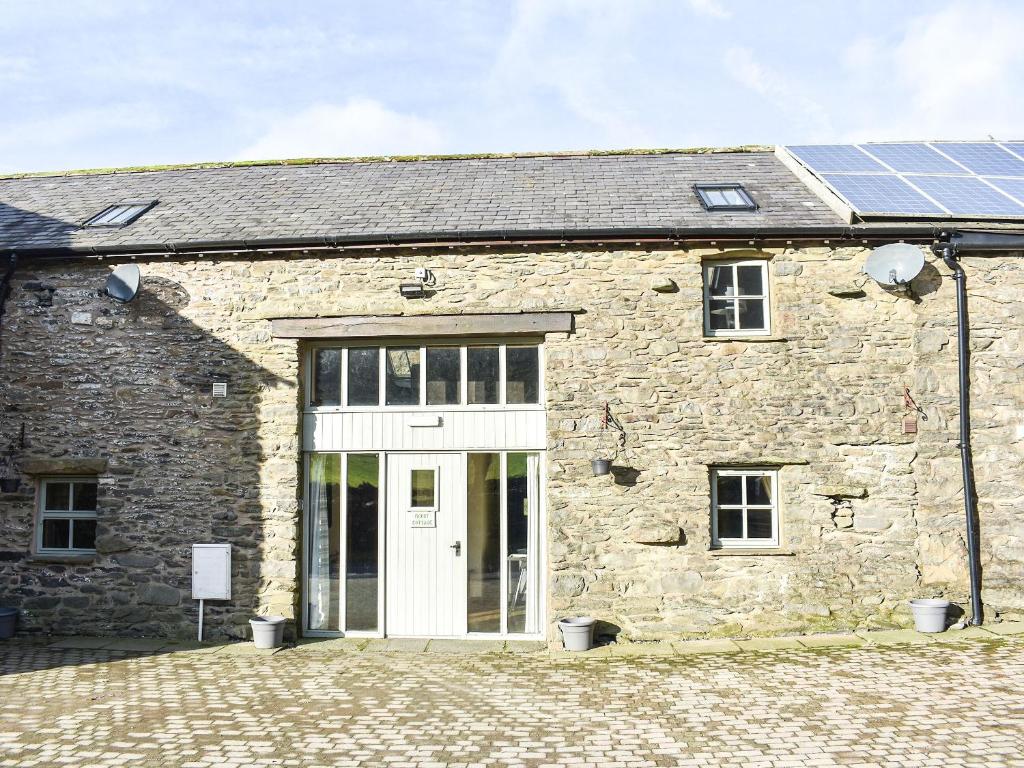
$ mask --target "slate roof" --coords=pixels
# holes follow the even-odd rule
[[[771,152],[738,152],[506,157],[385,162],[339,162],[302,165],[265,165],[27,177],[0,179],[0,249],[117,248],[243,240],[254,244],[289,238],[321,238],[367,242],[429,236],[474,238],[491,233],[557,234],[565,230],[623,230],[641,228],[705,231],[720,227],[778,230],[787,228],[840,227],[843,222],[792,174]],[[696,182],[741,182],[761,207],[757,212],[706,212],[691,189]],[[128,227],[117,229],[83,228],[79,225],[112,203],[159,199],[159,204]]]

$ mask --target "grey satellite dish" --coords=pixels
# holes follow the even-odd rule
[[[895,288],[907,285],[920,273],[924,265],[924,254],[919,247],[905,243],[892,243],[875,248],[864,265],[864,272],[885,287]]]
[[[132,301],[136,296],[140,288],[141,276],[138,266],[134,264],[126,264],[116,267],[108,278],[105,289],[107,294],[117,301],[125,303]]]

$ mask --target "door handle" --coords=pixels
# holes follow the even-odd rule
[[[456,558],[457,557],[461,556],[461,548],[462,546],[461,541],[457,541],[449,547],[454,550]]]

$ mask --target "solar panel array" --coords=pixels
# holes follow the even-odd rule
[[[786,151],[841,198],[860,216],[895,216],[1017,219],[1024,218],[1024,142],[957,142],[885,143],[854,145],[809,145],[784,147]]]

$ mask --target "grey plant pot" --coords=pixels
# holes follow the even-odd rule
[[[924,633],[936,633],[946,631],[946,618],[950,602],[942,599],[911,599],[909,603],[914,618],[916,631]]]
[[[258,616],[250,620],[255,647],[262,649],[271,649],[280,647],[283,643],[283,637],[286,620],[283,616]]]
[[[592,459],[591,464],[594,477],[595,476],[609,475],[611,467],[611,460],[607,459]]]
[[[568,651],[588,651],[593,645],[593,636],[596,619],[589,617],[572,617],[559,620],[558,625],[562,634],[564,648]]]
[[[0,639],[8,639],[14,636],[19,610],[14,608],[0,607]]]

